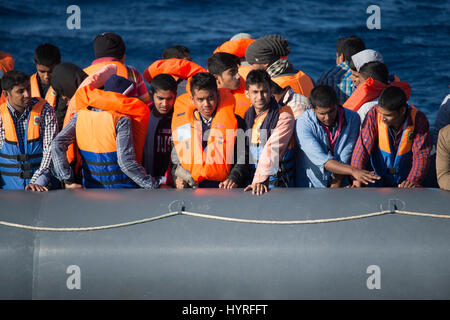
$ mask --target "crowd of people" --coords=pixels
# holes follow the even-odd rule
[[[355,35],[337,39],[336,64],[316,81],[292,64],[288,58],[291,51],[288,41],[280,35],[270,35],[255,39],[249,34],[238,34],[219,46],[206,61],[207,69],[192,61],[189,49],[180,45],[164,49],[161,60],[155,61],[142,73],[134,67],[125,63],[126,46],[119,34],[103,32],[94,39],[95,60],[84,69],[70,62],[61,62],[60,48],[46,42],[37,47],[34,54],[36,73],[30,76],[14,68],[14,59],[9,53],[0,52],[1,99],[0,108],[0,188],[39,191],[86,188],[220,188],[224,189],[239,188],[260,195],[276,187],[354,188],[365,187],[396,187],[401,188],[434,187],[450,190],[450,95],[444,99],[431,132],[427,118],[420,108],[409,103],[411,88],[407,82],[390,73],[380,52],[366,48],[364,41]]]

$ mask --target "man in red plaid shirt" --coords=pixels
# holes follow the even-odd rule
[[[380,96],[378,105],[370,110],[362,126],[361,131],[352,155],[351,166],[361,169],[371,169],[383,178],[370,186],[410,188],[419,187],[426,176],[429,167],[431,147],[429,129],[429,123],[424,113],[407,103],[406,96],[402,89],[392,86],[385,89]],[[353,187],[361,187],[362,181],[353,181]]]

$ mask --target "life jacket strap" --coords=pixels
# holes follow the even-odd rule
[[[27,172],[23,171],[19,172],[8,172],[0,171],[0,175],[7,176],[16,176],[21,178],[22,179],[31,179],[33,177],[33,173],[31,172]]]
[[[11,168],[19,168],[22,170],[31,170],[39,167],[40,165],[40,163],[26,163],[10,164],[0,163],[0,167]]]
[[[28,155],[30,154],[22,154],[10,155],[2,153],[0,153],[0,157],[6,158],[7,159],[11,159],[19,161],[29,161],[27,160],[43,157],[43,153],[37,154]]]

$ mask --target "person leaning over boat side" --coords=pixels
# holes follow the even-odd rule
[[[145,142],[144,149],[143,166],[150,175],[155,176],[166,176],[166,182],[160,186],[174,186],[171,171],[171,160],[172,140],[171,125],[175,101],[177,94],[177,83],[171,75],[165,74],[160,74],[152,79],[150,93],[151,97],[153,101],[150,107],[151,109]]]
[[[61,56],[59,48],[52,44],[44,43],[35,48],[34,58],[34,62],[37,72],[30,77],[31,93],[32,97],[40,97],[45,99],[49,105],[53,107],[57,113],[58,124],[59,124],[61,116],[58,111],[59,109],[63,109],[66,103],[57,93],[51,85],[51,79],[53,68],[61,62]]]
[[[244,78],[238,73],[238,68],[240,64],[240,59],[235,55],[223,52],[218,52],[209,57],[207,61],[207,65],[208,71],[214,75],[217,81],[217,85],[220,90],[222,88],[230,90],[236,100],[235,109],[235,113],[241,117],[244,117],[246,112],[251,105],[250,101],[245,94],[246,87]]]
[[[250,179],[252,179],[251,183],[243,191],[252,190],[252,194],[260,195],[268,191],[269,188],[282,187],[293,187],[295,182],[294,138],[293,135],[295,121],[290,107],[286,106],[280,108],[276,100],[271,94],[271,80],[269,74],[263,70],[253,70],[248,74],[246,84],[247,89],[246,94],[253,105],[247,111],[245,115],[246,126],[251,130],[249,134],[249,162],[252,170]]]
[[[287,40],[280,35],[270,35],[258,39],[249,45],[246,51],[246,59],[248,63],[250,63],[252,70],[262,69],[267,71],[272,78],[278,77],[280,81],[290,86],[295,92],[303,95],[309,97],[310,93],[314,86],[314,82],[310,76],[300,70],[297,70],[287,58],[290,52],[290,48]]]
[[[176,180],[176,188],[181,189],[189,187],[221,188],[230,189],[244,186],[248,176],[249,167],[246,163],[246,146],[239,143],[245,140],[245,121],[234,113],[235,98],[225,89],[218,89],[215,77],[210,73],[198,73],[192,77],[190,89],[191,90],[190,105],[186,104],[180,112],[175,109],[172,122],[172,137],[173,141],[172,158],[173,166],[172,175]],[[238,146],[243,148],[238,150]]]
[[[334,89],[329,86],[318,86],[313,89],[310,98],[312,109],[306,111],[296,122],[295,136],[299,147],[296,168],[296,186],[321,188],[330,187],[342,187],[348,185],[347,176],[367,182],[372,182],[380,178],[372,172],[355,168],[349,165],[351,159],[353,148],[357,140],[360,126],[360,120],[358,114],[339,105]]]
[[[107,32],[96,36],[94,40],[94,47],[95,59],[90,66],[83,70],[89,75],[105,65],[114,64],[117,66],[117,75],[124,77],[135,83],[136,87],[135,91],[136,93],[136,97],[148,105],[150,104],[150,97],[146,86],[142,76],[138,70],[134,66],[125,65],[126,53],[126,47],[124,41],[117,33]]]
[[[450,190],[450,123],[439,131],[436,154],[436,165],[437,177],[438,183],[440,188],[446,190]]]
[[[429,124],[425,114],[407,103],[406,95],[400,87],[390,86],[383,90],[378,100],[379,104],[368,112],[361,129],[352,157],[351,165],[362,170],[371,165],[376,174],[381,176],[380,180],[368,186],[376,186],[408,188],[412,188],[420,186],[426,175],[429,167],[431,146],[430,141]],[[364,182],[359,180],[353,180],[353,187],[361,187]]]
[[[114,111],[105,111],[96,107],[87,106],[78,110],[67,125],[55,139],[52,145],[52,157],[54,164],[54,169],[59,179],[64,182],[66,189],[82,188],[79,184],[75,183],[72,170],[67,160],[66,153],[67,147],[76,141],[82,160],[83,185],[87,188],[134,188],[138,186],[147,189],[153,189],[158,187],[161,179],[156,179],[146,173],[144,168],[137,162],[133,139],[131,118],[121,113]],[[122,104],[131,104],[140,109],[148,110],[148,106],[138,99],[127,97],[127,93],[133,95],[135,85],[132,81],[114,74],[105,82],[104,90],[87,90],[88,97],[92,102],[105,104],[105,109],[109,103],[115,106]]]
[[[345,102],[351,95],[356,88],[353,86],[353,82],[351,78],[352,74],[349,64],[353,55],[365,49],[365,45],[363,40],[356,36],[341,37],[337,40],[336,49],[336,65],[328,71],[322,74],[318,80],[316,85],[329,85],[336,91],[339,105],[343,105]]]
[[[0,108],[0,187],[4,189],[22,189],[34,191],[48,191],[52,182],[52,176],[50,171],[51,161],[50,148],[51,142],[58,132],[56,116],[53,108],[43,98],[31,98],[30,77],[26,74],[17,70],[10,70],[1,79],[2,91],[7,100]]]

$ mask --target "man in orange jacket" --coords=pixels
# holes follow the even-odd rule
[[[245,121],[234,113],[234,98],[227,90],[218,89],[215,77],[209,73],[198,73],[192,77],[191,86],[191,102],[178,111],[176,103],[172,123],[172,136],[174,147],[172,153],[172,161],[174,165],[172,175],[176,180],[176,187],[180,189],[189,187],[222,188],[228,189],[244,186],[249,170],[246,160],[245,133]],[[241,152],[236,151],[238,145],[243,146]]]

